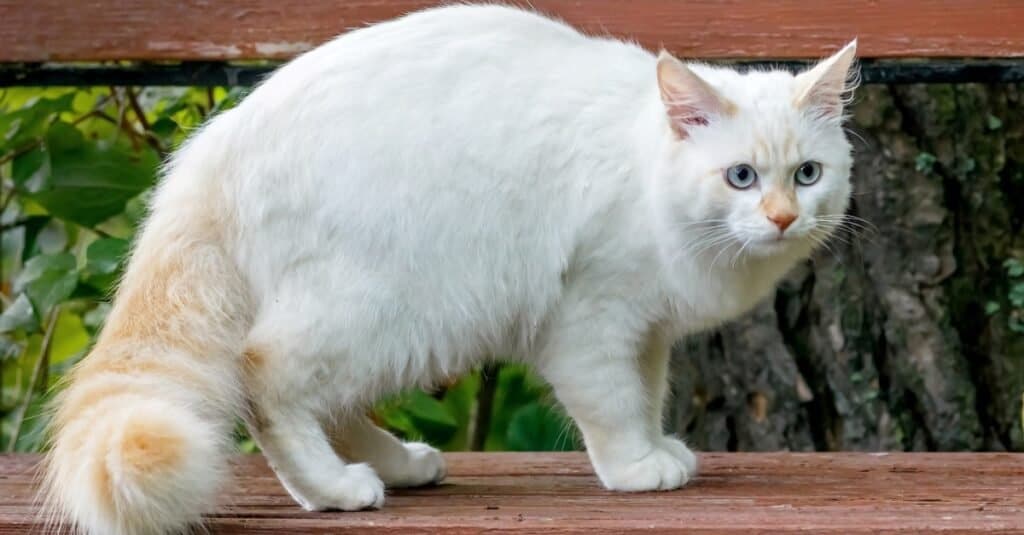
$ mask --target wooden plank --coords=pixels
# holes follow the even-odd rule
[[[756,533],[828,533],[841,534],[946,532],[965,533],[1024,533],[1024,454],[977,454],[955,453],[881,454],[701,453],[702,475],[679,491],[630,494],[613,493],[601,490],[584,455],[577,453],[449,453],[450,476],[440,487],[390,491],[384,510],[353,513],[306,513],[292,503],[260,456],[238,457],[234,463],[235,478],[216,512],[207,518],[214,534],[329,533],[581,533],[674,532],[751,534]],[[0,534],[24,533],[40,527],[34,523],[32,476],[37,458],[30,456],[0,456]]]
[[[1024,2],[1017,0],[850,0],[839,2],[737,0],[532,0],[528,3],[543,12],[556,15],[590,32],[634,38],[649,48],[665,47],[682,56],[710,58],[820,58],[855,36],[860,36],[862,57],[1024,57]],[[351,28],[440,3],[436,0],[312,0],[301,2],[281,2],[277,0],[34,0],[0,0],[0,62],[135,60],[196,60],[287,59]]]

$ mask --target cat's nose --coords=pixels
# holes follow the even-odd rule
[[[775,224],[780,230],[780,232],[783,232],[797,219],[798,215],[790,212],[781,212],[783,213],[769,214],[766,217]]]

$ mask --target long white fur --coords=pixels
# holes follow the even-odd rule
[[[51,507],[85,533],[172,533],[193,524],[216,498],[231,415],[243,414],[287,490],[306,509],[357,509],[382,505],[384,484],[416,485],[444,478],[444,460],[428,445],[401,444],[361,415],[380,396],[458,375],[491,356],[529,361],[548,381],[581,430],[596,472],[607,488],[625,490],[672,489],[696,474],[696,457],[679,440],[662,435],[661,420],[670,345],[681,336],[719,325],[749,310],[830,231],[848,204],[851,157],[837,114],[854,53],[851,45],[819,69],[800,76],[669,63],[659,84],[656,56],[630,43],[590,37],[537,14],[505,7],[461,5],[428,10],[346,34],[283,66],[234,109],[215,118],[174,156],[158,191],[104,335],[73,381],[61,402],[65,415],[55,434],[48,479]],[[674,97],[683,102],[721,102],[705,124],[672,124],[668,110]],[[783,238],[764,212],[768,195],[790,195],[798,216]],[[725,169],[741,162],[755,167],[761,182],[750,190],[732,190],[723,179]],[[792,172],[808,159],[821,162],[825,175],[812,187],[794,187]],[[77,410],[77,404],[119,380],[128,390]],[[687,88],[713,91],[716,99],[692,98]],[[137,423],[147,417],[173,439]],[[163,312],[149,321],[138,302]]]

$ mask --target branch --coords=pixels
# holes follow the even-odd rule
[[[11,437],[7,448],[8,452],[14,452],[24,421],[27,411],[36,389],[48,372],[52,344],[61,305],[55,305],[48,316],[47,325],[42,344],[40,355],[35,364],[25,397],[17,412]]]
[[[131,87],[127,87],[126,91],[130,105],[142,128],[145,134],[143,138],[157,153],[162,161],[167,156],[166,151],[158,140],[153,132],[150,124],[146,118],[144,110],[142,108],[134,91]]]
[[[489,432],[494,400],[501,368],[500,364],[493,363],[485,365],[481,372],[481,381],[477,396],[476,420],[474,424],[470,447],[471,451],[483,451]]]

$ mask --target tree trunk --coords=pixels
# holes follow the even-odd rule
[[[1024,94],[1021,86],[923,85],[919,86],[866,86],[858,91],[850,129],[856,155],[851,213],[869,220],[878,230],[842,234],[788,277],[774,297],[746,317],[714,333],[681,342],[674,353],[675,377],[671,427],[702,450],[1023,450],[1024,354],[1024,311],[1009,298],[1015,284],[1024,292],[1024,276],[1011,274],[1004,263],[1011,258],[1024,259]]]

